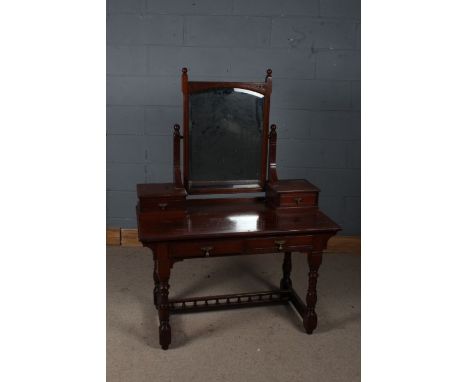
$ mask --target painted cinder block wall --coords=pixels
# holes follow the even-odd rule
[[[107,29],[107,227],[136,228],[135,211],[136,198],[135,187],[137,183],[171,181],[172,127],[174,123],[182,123],[180,69],[184,66],[189,67],[189,78],[195,80],[223,80],[262,81],[267,68],[273,69],[273,87],[270,122],[278,124],[278,166],[280,178],[305,178],[322,188],[320,207],[344,227],[342,234],[360,234],[360,0],[108,0]]]

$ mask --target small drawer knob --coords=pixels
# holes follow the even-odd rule
[[[281,251],[285,248],[282,246],[286,243],[285,242],[284,240],[277,240],[276,242],[275,240],[275,245],[276,245],[278,250]]]
[[[294,199],[295,202],[298,207],[299,205],[302,201],[302,198],[298,197]]]
[[[162,203],[158,204],[158,205],[161,210],[165,210],[168,205],[167,203]]]
[[[207,246],[205,247],[201,247],[202,252],[204,253],[205,257],[209,257],[210,255],[210,251],[214,250],[212,246]]]

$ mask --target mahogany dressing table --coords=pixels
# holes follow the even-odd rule
[[[154,257],[154,303],[159,315],[159,339],[161,347],[166,350],[171,342],[170,314],[225,308],[247,307],[268,304],[286,304],[291,302],[302,318],[306,333],[311,334],[318,324],[315,309],[317,298],[316,285],[323,252],[330,237],[336,234],[341,228],[318,209],[319,189],[305,180],[278,180],[276,168],[276,125],[269,126],[270,95],[272,90],[271,69],[267,71],[265,82],[196,82],[188,80],[187,69],[182,69],[183,114],[183,136],[178,125],[174,125],[173,156],[173,183],[149,184],[137,184],[138,197],[137,214],[139,238],[143,245],[151,249]],[[276,290],[178,299],[169,299],[169,283],[171,271],[175,262],[187,259],[262,253],[279,253],[284,255],[282,278]],[[308,286],[304,302],[293,288],[290,276],[292,251],[305,253],[309,264]],[[200,194],[214,196],[220,194],[237,194],[227,198],[200,198]],[[238,197],[253,192],[263,192],[262,197]],[[180,143],[183,138],[183,177],[180,160]]]

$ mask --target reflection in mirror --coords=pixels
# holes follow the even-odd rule
[[[237,88],[224,88],[222,89],[212,89],[190,94],[189,106],[190,110],[189,138],[190,142],[190,181],[194,182],[239,181],[250,181],[257,184],[260,177],[261,169],[262,132],[263,120],[263,95],[249,90]]]

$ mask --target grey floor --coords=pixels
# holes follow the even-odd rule
[[[172,344],[168,351],[160,350],[157,334],[157,319],[152,300],[152,257],[148,249],[136,248],[108,247],[107,252],[107,381],[146,382],[250,381],[344,381],[360,381],[360,256],[347,254],[326,254],[320,270],[317,310],[319,322],[316,331],[310,336],[304,333],[300,319],[290,306],[269,306],[171,316]],[[171,276],[170,296],[176,297],[274,289],[281,277],[281,255],[259,255],[221,258],[186,260],[175,264]],[[293,254],[293,284],[303,298],[306,289],[307,268],[304,254]]]

